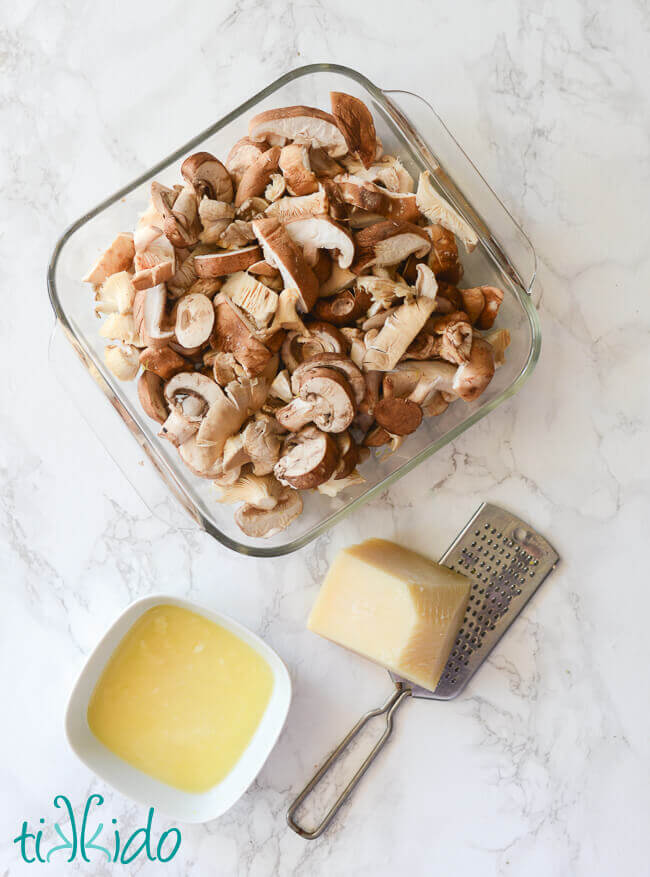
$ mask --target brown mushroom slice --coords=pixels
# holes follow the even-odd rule
[[[289,490],[284,498],[279,501],[272,510],[263,510],[249,504],[245,504],[235,511],[234,518],[240,529],[248,536],[254,538],[269,538],[284,530],[301,514],[303,507],[302,498],[297,490]]]
[[[351,264],[355,253],[354,241],[351,235],[327,215],[323,214],[318,216],[301,217],[287,221],[285,227],[291,239],[302,247],[306,259],[310,261],[310,254],[316,256],[319,249],[331,250],[336,252],[340,268],[347,269]]]
[[[236,250],[200,255],[195,257],[195,266],[198,276],[202,278],[209,278],[220,277],[242,271],[262,258],[262,249],[255,244]]]
[[[408,435],[412,433],[420,426],[423,416],[422,408],[416,403],[408,399],[395,397],[380,400],[375,407],[374,413],[377,423],[393,435]]]
[[[339,459],[336,469],[332,477],[337,480],[347,478],[353,471],[357,465],[360,459],[359,448],[354,440],[348,431],[345,431],[334,435],[338,447]]]
[[[340,92],[330,92],[332,114],[345,140],[349,152],[356,153],[366,167],[370,166],[375,159],[377,148],[377,138],[373,118],[366,105],[360,100],[348,94]]]
[[[279,166],[279,160],[281,151],[279,147],[272,147],[257,158],[245,172],[238,186],[235,201],[235,207],[239,208],[249,199],[263,195],[271,180],[272,175],[277,173]]]
[[[231,178],[234,182],[236,186],[238,186],[245,172],[268,147],[266,143],[254,143],[248,137],[244,137],[235,143],[228,155],[225,164]]]
[[[238,272],[229,277],[223,286],[221,292],[243,310],[252,321],[255,327],[260,330],[266,328],[276,312],[278,304],[278,294],[246,272]]]
[[[83,282],[98,284],[102,283],[110,276],[121,271],[126,271],[131,267],[135,254],[134,238],[132,234],[126,233],[119,233],[111,244],[99,257],[83,279]]]
[[[388,371],[394,368],[405,353],[411,343],[420,331],[433,311],[436,300],[425,296],[421,296],[413,300],[405,302],[388,316],[376,337],[368,344],[363,363],[365,370]]]
[[[459,257],[457,244],[453,233],[438,223],[425,228],[432,242],[432,247],[428,257],[428,263],[438,280],[451,284],[458,284],[463,274],[463,267]]]
[[[299,293],[299,307],[304,312],[310,311],[318,297],[319,285],[315,275],[305,260],[299,248],[293,241],[280,221],[275,217],[253,220],[253,228],[257,237],[261,244],[266,261],[277,267],[286,288],[295,287]]]
[[[139,270],[132,276],[132,282],[135,289],[139,291],[148,289],[155,286],[165,283],[173,278],[174,272],[174,263],[170,261],[159,262],[150,267]]]
[[[420,214],[414,194],[394,193],[353,175],[347,174],[336,178],[335,182],[344,201],[368,213],[399,222],[414,222],[419,218]]]
[[[469,360],[458,367],[453,383],[453,391],[466,401],[474,401],[484,392],[495,373],[495,361],[494,350],[490,344],[482,338],[474,335]]]
[[[320,187],[318,191],[312,194],[299,197],[284,197],[266,207],[266,216],[274,216],[283,222],[300,217],[325,214],[329,211],[329,201],[324,189]]]
[[[376,425],[367,432],[363,439],[363,447],[370,448],[380,447],[389,443],[390,443],[391,437],[390,433],[384,428],[378,425]]]
[[[495,366],[497,368],[503,364],[505,360],[505,352],[511,341],[511,336],[508,329],[501,329],[487,335],[485,339],[492,347],[494,352]]]
[[[292,487],[296,490],[311,489],[329,480],[336,468],[338,460],[338,448],[332,437],[313,426],[308,426],[285,441],[282,454],[274,469],[275,478],[282,484]]]
[[[284,407],[275,411],[278,424],[295,433],[308,423],[312,423],[325,432],[339,433],[348,428],[352,422],[355,412],[354,397],[348,383],[340,373],[332,369],[322,368],[315,368],[303,374],[297,384],[292,378],[292,389],[297,390],[297,398]]]
[[[343,135],[339,129],[333,116],[316,108],[305,106],[293,106],[264,111],[253,117],[249,123],[249,137],[254,142],[265,141],[273,145],[283,146],[289,141],[311,147],[322,147],[332,158],[344,155],[347,151],[347,146]]]
[[[164,383],[162,378],[153,372],[145,370],[138,380],[137,389],[139,400],[142,407],[147,416],[161,424],[165,423],[169,412],[167,403],[164,396]]]
[[[318,181],[311,169],[308,148],[303,145],[292,143],[282,148],[279,161],[279,166],[282,172],[289,194],[295,196],[302,196],[311,194],[318,190]]]
[[[352,272],[358,273],[373,265],[394,265],[404,260],[413,252],[419,257],[426,255],[430,250],[431,242],[424,229],[410,223],[402,222],[398,223],[387,220],[373,225],[359,231],[355,234],[356,251],[357,255],[351,267]]]
[[[270,474],[279,458],[282,442],[280,426],[275,419],[266,415],[257,415],[255,419],[250,421],[242,432],[242,447],[253,466],[254,475],[261,476]]]
[[[175,375],[190,368],[190,362],[168,347],[148,347],[140,352],[140,362],[146,370],[153,373],[158,376],[165,382]]]
[[[189,293],[180,300],[177,307],[176,314],[175,334],[178,342],[183,348],[191,349],[199,347],[205,343],[211,335],[215,319],[214,307],[210,299],[201,293]]]
[[[320,368],[333,369],[341,373],[351,388],[356,406],[360,405],[366,394],[366,384],[363,372],[352,362],[350,358],[341,354],[324,352],[316,355],[302,363],[292,375],[292,390],[297,396],[304,374],[313,369]]]
[[[237,361],[243,366],[249,376],[257,376],[265,370],[272,357],[271,353],[263,343],[255,337],[251,328],[247,323],[237,305],[221,291],[214,300],[215,318],[214,331],[215,345],[219,352],[232,353]]]
[[[220,387],[211,379],[198,372],[182,372],[170,379],[165,386],[164,395],[172,411],[176,411],[189,421],[197,423],[201,422],[209,409],[222,394]]]
[[[416,195],[417,205],[421,213],[433,224],[440,224],[462,240],[468,253],[474,249],[479,241],[475,232],[471,227],[433,187],[428,171],[423,171],[420,175]]]
[[[327,252],[323,250],[317,251],[317,256],[315,264],[311,266],[319,284],[319,296],[322,285],[328,281],[332,273],[333,268],[333,264],[332,260]]]
[[[181,165],[181,174],[186,181],[191,184],[199,197],[228,203],[232,201],[234,193],[233,184],[229,172],[217,158],[208,152],[199,152],[187,157]]]
[[[328,298],[320,298],[314,306],[312,312],[318,319],[323,320],[336,326],[344,326],[353,324],[356,320],[365,315],[372,302],[371,296],[361,288],[353,290],[344,290],[335,295]]]

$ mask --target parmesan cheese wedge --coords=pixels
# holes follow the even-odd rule
[[[434,691],[441,676],[466,611],[471,585],[469,579],[421,555],[386,540],[371,539],[340,552],[330,569],[308,620],[310,630],[371,660],[424,688]]]

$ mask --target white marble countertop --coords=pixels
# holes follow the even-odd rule
[[[0,557],[3,606],[0,616],[0,874],[27,872],[13,843],[23,823],[56,822],[53,797],[65,793],[78,810],[92,792],[105,795],[105,821],[116,818],[123,836],[143,824],[147,812],[112,791],[75,760],[63,736],[63,713],[69,689],[86,655],[111,620],[134,598],[156,590],[186,596],[231,614],[263,635],[287,661],[295,693],[286,729],[256,783],[227,816],[204,826],[182,826],[182,847],[165,872],[171,875],[512,875],[568,877],[649,873],[645,839],[649,818],[648,721],[648,579],[642,564],[650,517],[648,350],[650,315],[647,206],[650,201],[647,8],[632,0],[612,7],[583,0],[554,3],[461,0],[449,6],[424,2],[312,2],[82,3],[49,4],[28,0],[0,11],[0,258],[5,316],[0,325],[0,354],[5,378],[0,433]],[[284,71],[320,59],[360,69],[380,86],[412,89],[431,101],[530,236],[538,252],[543,349],[540,365],[523,391],[388,492],[314,544],[284,560],[256,561],[230,554],[207,536],[174,531],[151,516],[50,374],[47,350],[53,320],[45,290],[45,270],[54,241],[69,222]],[[305,842],[286,828],[285,812],[291,797],[361,712],[381,702],[391,689],[386,673],[307,633],[304,621],[328,566],[339,547],[377,533],[438,556],[482,499],[501,503],[524,516],[556,545],[563,562],[464,694],[452,703],[411,703],[398,717],[395,739],[330,831],[317,842]],[[54,857],[44,874],[160,873],[158,862],[109,867],[102,858],[66,864]],[[171,823],[156,813],[157,833]]]

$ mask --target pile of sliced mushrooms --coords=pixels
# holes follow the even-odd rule
[[[149,208],[137,220],[134,233],[120,233],[83,279],[94,286],[96,314],[105,316],[99,334],[111,342],[105,348],[106,367],[121,381],[135,380],[144,412],[161,425],[159,435],[173,444],[191,473],[215,482],[221,502],[239,504],[234,519],[248,537],[268,537],[286,528],[302,512],[301,490],[317,490],[331,497],[364,480],[356,467],[375,449],[391,452],[428,417],[440,415],[455,400],[473,401],[483,393],[502,361],[510,339],[507,329],[492,330],[504,293],[492,286],[460,288],[463,272],[457,238],[469,253],[478,244],[475,232],[435,190],[427,172],[420,174],[418,186],[396,156],[384,154],[369,110],[359,99],[339,92],[331,94],[331,113],[300,105],[262,112],[250,120],[249,134],[234,145],[224,163],[206,151],[190,155],[181,165],[182,184],[170,188],[153,181]]]

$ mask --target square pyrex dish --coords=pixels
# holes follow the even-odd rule
[[[541,346],[540,326],[531,296],[537,262],[532,245],[428,103],[416,95],[401,91],[383,91],[354,70],[336,65],[321,64],[302,67],[283,76],[74,223],[56,244],[48,270],[49,295],[57,322],[49,351],[54,369],[106,447],[154,513],[168,516],[170,490],[194,523],[233,550],[256,556],[280,556],[302,547],[473,425],[519,389],[536,364]],[[465,270],[463,285],[495,285],[506,293],[496,326],[508,328],[512,339],[504,363],[483,395],[475,403],[456,402],[441,416],[426,419],[391,457],[369,459],[361,469],[366,482],[346,491],[344,496],[329,498],[315,491],[303,492],[304,513],[285,531],[265,541],[246,537],[234,522],[232,506],[217,503],[212,482],[191,475],[170,443],[157,437],[159,425],[145,416],[138,402],[135,382],[121,384],[104,366],[103,355],[104,341],[99,335],[90,289],[80,278],[117,232],[133,229],[137,215],[146,208],[153,178],[169,186],[178,181],[180,162],[190,151],[205,150],[223,158],[235,141],[246,134],[249,117],[271,107],[302,104],[328,109],[330,90],[345,91],[363,100],[370,108],[386,153],[397,154],[414,177],[423,169],[429,169],[434,184],[478,233],[479,244],[471,254],[461,253]],[[66,339],[113,407],[95,404],[100,394],[87,392],[82,373],[74,375]],[[168,489],[162,496],[160,483],[149,466],[144,467],[132,441],[127,448],[115,412],[123,420]]]

